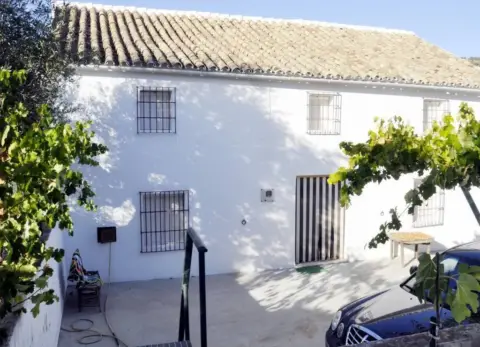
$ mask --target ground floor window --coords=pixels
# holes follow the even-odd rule
[[[185,234],[189,224],[189,190],[181,190],[177,191],[140,192],[140,219],[141,253],[161,252],[183,250],[185,247]]]
[[[445,200],[445,192],[441,189],[437,189],[437,192],[426,201],[420,206],[415,207],[413,217],[413,227],[417,228],[435,226],[439,226],[444,224]],[[422,183],[422,179],[414,179],[414,188],[416,188]]]

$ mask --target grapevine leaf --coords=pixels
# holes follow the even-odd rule
[[[1,146],[4,146],[5,144],[6,139],[10,130],[10,126],[8,123],[5,127],[1,140]]]
[[[458,266],[458,272],[461,273],[469,273],[469,268],[468,264],[462,263],[461,262]]]
[[[40,303],[36,303],[31,310],[33,317],[35,318],[39,315],[40,309]]]
[[[48,283],[48,278],[44,277],[40,277],[36,279],[35,284],[37,288],[42,289],[46,287]]]
[[[461,273],[458,278],[456,291],[455,292],[451,307],[452,315],[456,321],[460,323],[467,318],[471,316],[472,310],[475,314],[477,312],[479,303],[478,300],[478,294],[473,291],[480,292],[480,284],[471,274]]]

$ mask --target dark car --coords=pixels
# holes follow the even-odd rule
[[[435,316],[435,312],[432,302],[419,302],[418,298],[411,292],[416,279],[415,275],[416,267],[412,266],[410,270],[411,275],[399,285],[352,302],[344,306],[336,313],[326,334],[326,347],[333,347],[351,345],[429,331],[430,317]],[[480,265],[480,242],[473,242],[452,248],[443,252],[442,261],[445,271],[453,277],[458,273],[458,263],[465,263],[471,265]],[[453,319],[448,308],[442,309],[442,329],[456,324]],[[462,324],[468,324],[474,321],[479,322],[480,316],[472,315],[473,316]],[[452,280],[449,285],[455,286],[456,282]]]

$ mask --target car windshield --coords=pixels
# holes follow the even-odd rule
[[[456,291],[456,281],[455,279],[458,275],[458,268],[461,263],[467,264],[471,266],[474,265],[480,266],[480,258],[478,258],[473,254],[469,254],[462,252],[458,252],[454,254],[445,253],[441,262],[444,267],[444,273],[453,278],[449,280],[449,287]],[[413,289],[415,285],[416,281],[416,273],[414,273],[403,283],[399,286],[411,294],[415,295]],[[480,312],[472,315],[475,319],[480,319]],[[443,307],[449,310],[449,306],[444,301]],[[444,297],[445,293],[442,293],[442,297]],[[424,296],[428,298],[428,294]],[[479,299],[480,301],[480,294]]]
[[[444,274],[450,276],[455,277],[458,273],[458,265],[460,261],[458,257],[451,255],[446,255],[441,262],[444,267]],[[413,294],[413,289],[415,285],[416,281],[416,272],[407,279],[407,281],[402,284],[401,287]],[[469,263],[467,260],[467,264]]]

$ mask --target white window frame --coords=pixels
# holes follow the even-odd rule
[[[426,131],[431,128],[434,121],[438,122],[442,121],[444,116],[450,113],[450,103],[448,99],[444,99],[424,98],[423,101],[423,130]],[[437,107],[432,107],[434,103],[438,103]]]
[[[413,222],[413,227],[415,228],[432,227],[444,225],[445,209],[445,191],[437,187],[436,193],[430,197],[427,201],[424,201],[422,205],[414,207]],[[416,188],[422,183],[423,179],[419,178],[414,178],[414,188]]]
[[[307,133],[311,135],[340,135],[341,131],[341,122],[342,100],[341,94],[337,93],[311,92],[307,92]],[[327,103],[323,104],[326,100]]]

